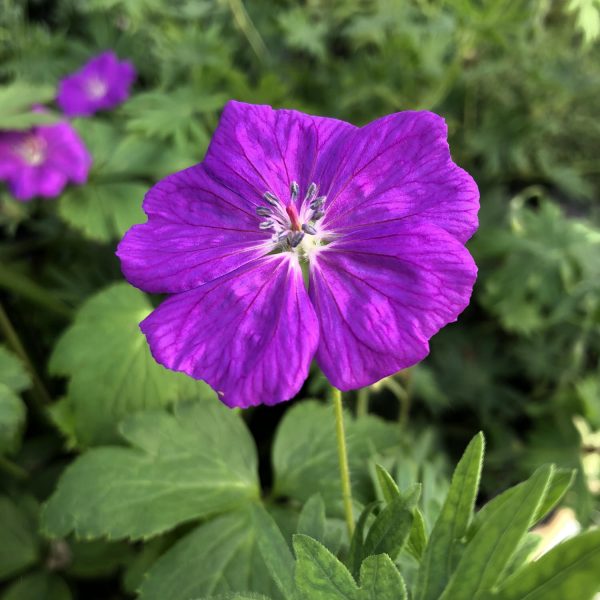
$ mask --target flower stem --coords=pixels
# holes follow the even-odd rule
[[[343,418],[342,395],[340,390],[333,388],[333,398],[336,426],[336,432],[341,483],[343,502],[346,522],[350,540],[354,531],[354,522],[351,487],[344,424]]]
[[[360,388],[357,393],[356,416],[359,418],[363,417],[367,415],[369,410],[369,392],[368,388]]]
[[[1,303],[0,304],[0,332],[2,332],[8,344],[16,354],[20,357],[31,376],[33,385],[31,392],[31,398],[33,402],[32,408],[41,416],[45,416],[46,407],[51,401],[50,396],[35,369],[17,333],[12,324]]]

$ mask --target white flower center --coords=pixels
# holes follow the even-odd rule
[[[30,135],[17,145],[15,149],[16,153],[22,158],[24,162],[31,166],[38,166],[46,160],[47,146],[45,139],[35,135]]]
[[[86,82],[85,86],[87,95],[90,99],[97,100],[102,98],[106,95],[108,88],[107,83],[103,80],[97,77],[90,77]]]

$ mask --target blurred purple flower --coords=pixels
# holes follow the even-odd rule
[[[149,221],[131,228],[117,248],[125,278],[147,292],[172,294],[141,325],[156,360],[167,367],[207,381],[229,406],[273,404],[293,397],[305,382],[313,356],[333,385],[345,391],[365,386],[421,361],[429,352],[428,339],[447,323],[454,321],[469,302],[477,269],[464,244],[478,227],[479,190],[471,177],[451,161],[443,118],[428,112],[404,112],[387,116],[360,128],[338,120],[310,116],[294,111],[230,102],[226,107],[203,163],[163,179],[147,193],[143,206]],[[309,270],[308,291],[303,278],[303,263]]]
[[[25,201],[30,200],[36,196],[55,197],[60,194],[68,182],[79,184],[86,182],[92,159],[76,130],[69,123],[59,123],[54,125],[38,126],[26,131],[0,131],[0,180],[7,183],[10,191],[17,199]]]
[[[113,108],[127,99],[130,93],[130,88],[136,76],[135,68],[129,61],[119,61],[117,56],[112,52],[104,52],[91,60],[78,71],[62,80],[60,84],[57,101],[64,114],[70,117],[79,116],[89,116],[100,110]]]

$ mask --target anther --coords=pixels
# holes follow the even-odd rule
[[[315,183],[311,183],[308,188],[305,198],[305,202],[311,203],[314,199],[318,191],[318,187]]]
[[[314,199],[311,203],[310,201],[309,207],[312,209],[318,209],[322,207],[326,199],[326,196],[321,196]]]
[[[306,223],[302,225],[302,230],[306,233],[310,235],[316,235],[317,231],[312,225]]]
[[[322,211],[318,211],[314,213],[313,212],[312,219],[313,221],[317,221],[321,219],[324,215],[325,213]]]
[[[275,195],[270,192],[265,192],[263,195],[264,200],[273,206],[277,206],[281,205],[279,200]]]
[[[265,230],[272,228],[274,224],[272,220],[267,220],[260,223],[259,226],[260,229]]]
[[[256,213],[260,216],[271,216],[272,212],[269,208],[265,207],[257,207],[256,209]]]
[[[292,181],[290,186],[291,202],[295,202],[299,193],[299,186],[297,182],[296,181]]]
[[[304,237],[304,233],[302,232],[294,232],[289,235],[289,241],[290,245],[292,248],[296,248],[302,241]]]

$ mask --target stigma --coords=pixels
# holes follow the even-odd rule
[[[325,242],[326,234],[320,225],[325,213],[324,208],[326,196],[318,196],[318,185],[312,182],[308,187],[303,200],[298,210],[297,201],[300,191],[300,185],[293,180],[290,186],[290,196],[287,203],[282,202],[277,196],[270,191],[266,191],[262,196],[266,206],[259,206],[256,210],[257,215],[265,218],[259,224],[260,230],[272,231],[272,242],[283,251],[293,251],[298,252],[309,259]]]

